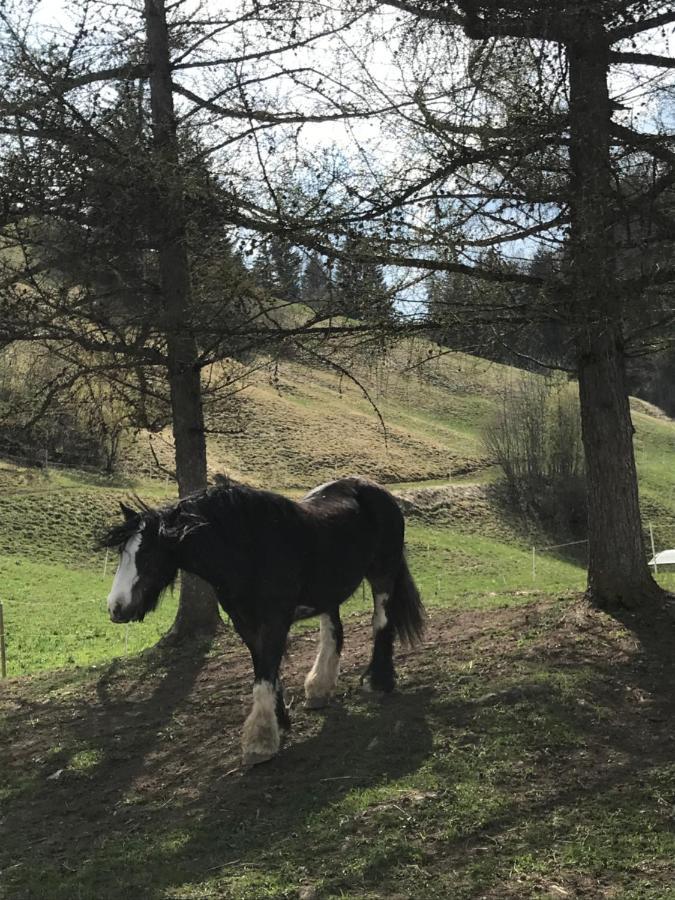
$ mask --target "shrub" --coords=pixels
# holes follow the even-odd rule
[[[123,404],[114,396],[106,383],[92,378],[71,378],[70,373],[56,357],[35,347],[25,346],[5,349],[0,355],[0,453],[21,458],[35,465],[43,465],[46,460],[76,467],[92,467],[112,474],[118,464],[121,447],[130,428],[130,417]]]
[[[578,400],[573,385],[559,377],[524,375],[502,391],[498,412],[485,429],[483,437],[486,448],[502,470],[512,499],[522,511],[577,535],[586,533],[586,495],[584,461]]]

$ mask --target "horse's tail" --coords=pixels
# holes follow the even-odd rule
[[[404,643],[412,645],[421,640],[425,626],[425,611],[417,588],[408,567],[404,554],[395,580],[392,593],[386,606],[387,617],[400,640]]]

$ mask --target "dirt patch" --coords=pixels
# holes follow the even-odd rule
[[[566,845],[567,814],[589,802],[643,785],[639,813],[650,828],[673,829],[675,778],[651,785],[647,771],[669,772],[674,758],[675,671],[671,628],[626,627],[578,602],[551,602],[487,611],[434,612],[422,646],[398,651],[399,691],[387,698],[369,697],[359,690],[358,677],[370,654],[370,624],[362,617],[349,617],[339,695],[330,709],[313,713],[302,708],[302,682],[315,654],[315,634],[297,631],[290,640],[283,673],[294,726],[279,757],[249,772],[239,766],[239,733],[249,705],[251,667],[241,643],[231,633],[195,654],[158,653],[97,669],[8,681],[0,694],[3,770],[0,779],[0,895],[11,897],[237,897],[376,897],[611,897],[628,886],[650,882],[660,898],[675,873],[675,865],[655,848],[644,869],[616,869],[609,855],[602,874],[593,860],[574,863],[559,849],[553,869],[542,871],[545,848],[537,834]],[[542,856],[537,865],[523,870],[526,844]],[[469,816],[464,791],[474,784]]]

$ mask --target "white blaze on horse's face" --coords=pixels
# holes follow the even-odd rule
[[[132,602],[132,590],[139,578],[136,563],[136,556],[141,543],[142,535],[142,525],[138,531],[129,538],[121,552],[120,560],[108,598],[107,604],[110,617],[113,622],[125,621],[123,614]]]

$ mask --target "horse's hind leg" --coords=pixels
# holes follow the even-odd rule
[[[320,632],[318,653],[312,668],[306,677],[305,684],[306,706],[311,709],[321,708],[327,705],[336,688],[339,671],[340,654],[343,646],[343,630],[338,608],[329,613],[320,615]]]
[[[372,620],[373,636],[373,649],[370,663],[361,678],[361,683],[366,685],[370,690],[385,692],[391,692],[395,685],[395,672],[393,662],[393,652],[394,630],[393,626],[387,615],[387,606],[393,586],[388,580],[377,581],[373,579],[371,583],[374,603],[374,611]]]
[[[283,699],[279,677],[279,669],[285,646],[289,624],[278,622],[265,624],[259,631],[251,645],[251,652],[254,668],[253,706],[244,724],[242,735],[242,753],[244,765],[254,765],[270,759],[278,752],[280,745],[280,736],[279,725],[285,726],[289,721],[284,707],[282,713]]]
[[[280,676],[278,676],[276,684],[276,716],[279,727],[285,730],[291,730],[291,721],[285,701],[284,697],[283,688]]]

